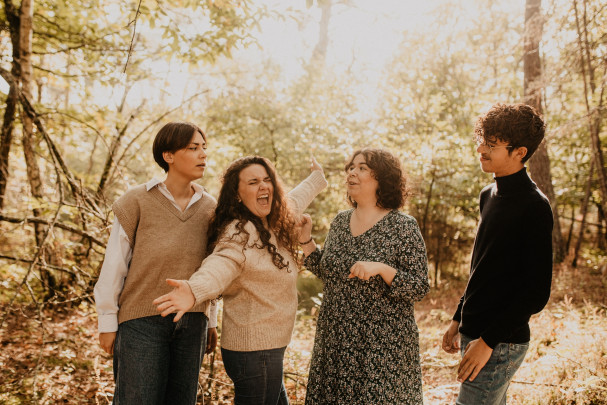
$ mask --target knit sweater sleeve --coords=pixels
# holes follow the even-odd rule
[[[516,291],[512,291],[512,298],[495,317],[485,330],[480,334],[484,341],[492,348],[498,343],[508,337],[509,333],[522,325],[526,325],[532,315],[541,311],[549,300],[552,276],[552,236],[553,218],[550,206],[547,201],[538,201],[529,207],[524,220],[522,232],[524,252],[521,252],[520,284]]]
[[[242,273],[246,259],[245,254],[246,245],[250,236],[240,233],[236,229],[235,222],[227,227],[213,251],[202,263],[200,267],[189,279],[188,283],[196,299],[196,304],[215,298],[222,294],[225,289]],[[251,232],[247,226],[244,228]]]
[[[292,190],[288,194],[292,208],[297,215],[301,215],[310,204],[312,201],[328,184],[321,170],[314,170],[311,174]]]

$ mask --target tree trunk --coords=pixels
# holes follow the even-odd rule
[[[577,267],[577,261],[579,252],[583,238],[586,219],[589,202],[592,189],[592,182],[594,171],[594,164],[591,164],[588,179],[586,186],[583,200],[581,204],[581,221],[579,231],[574,250],[572,262],[572,267]]]
[[[526,0],[525,21],[524,62],[524,102],[534,107],[538,112],[542,113],[542,91],[543,87],[542,78],[542,70],[539,49],[539,44],[542,32],[542,17],[540,12],[541,0]],[[538,186],[547,196],[551,204],[553,212],[554,224],[552,237],[555,262],[562,262],[564,254],[561,230],[556,197],[552,183],[551,171],[546,142],[544,141],[529,160],[529,168],[531,176]]]
[[[577,4],[576,0],[573,1],[580,56],[580,63],[581,71],[584,83],[584,98],[588,120],[588,125],[593,162],[597,175],[601,197],[601,207],[604,212],[607,212],[607,175],[605,172],[604,160],[600,137],[599,137],[602,125],[602,114],[605,84],[602,80],[600,90],[596,107],[591,106],[590,101],[596,98],[595,71],[596,67],[591,63],[590,48],[587,26],[588,22],[586,14],[586,0],[584,0],[583,21],[580,21]],[[607,67],[605,65],[603,75],[607,72]]]
[[[7,98],[0,137],[0,210],[4,209],[5,196],[9,173],[9,158],[13,137],[14,124],[16,109],[18,101],[17,92],[17,84],[11,84]],[[4,10],[9,27],[12,45],[12,55],[13,59],[11,73],[16,78],[20,77],[19,63],[18,65],[19,55],[19,31],[20,21],[19,16],[11,0],[4,0]]]
[[[22,94],[29,100],[33,100],[33,94],[32,90],[33,84],[32,51],[33,25],[33,0],[22,0],[20,11],[20,34],[19,47],[20,57],[19,62],[21,74],[20,78]],[[33,146],[37,143],[35,139],[33,119],[27,114],[21,114],[22,130],[22,144],[26,166],[26,170],[32,196],[36,202],[33,211],[34,217],[43,217],[43,211],[39,208],[44,202],[43,184],[37,159]],[[53,274],[44,266],[40,266],[40,273],[41,279],[46,292],[46,301],[52,296],[57,284]],[[43,245],[45,226],[41,224],[35,224],[35,231],[36,245],[43,250],[40,256],[44,264],[50,262],[50,253]]]
[[[332,0],[319,0],[319,4],[322,13],[319,30],[319,38],[312,55],[311,61],[313,66],[320,67],[324,66],[326,59],[326,54],[329,40],[328,37],[328,30],[331,14]]]

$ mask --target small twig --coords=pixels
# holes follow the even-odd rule
[[[560,384],[542,383],[537,382],[521,381],[517,380],[513,380],[510,382],[514,383],[530,385],[540,385],[554,387],[562,388],[566,388],[564,385]]]
[[[607,384],[607,380],[598,375],[598,373],[594,370],[586,366],[575,360],[574,360],[562,355],[557,351],[558,352],[555,352],[557,356],[572,362],[576,364],[589,372]]]
[[[137,19],[140,13],[141,0],[139,0],[139,1],[134,20],[129,23],[128,25],[134,24],[133,25],[133,33],[130,45],[128,51],[127,60],[124,67],[123,73],[126,73],[127,68],[132,52],[136,33],[136,29]]]

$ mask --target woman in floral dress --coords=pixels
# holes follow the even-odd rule
[[[414,316],[414,302],[422,299],[429,289],[425,246],[418,226],[414,218],[398,211],[404,204],[406,196],[406,182],[398,159],[387,151],[376,149],[363,149],[355,152],[345,167],[347,180],[348,199],[354,208],[339,213],[333,221],[322,250],[317,248],[311,236],[311,218],[305,217],[301,234],[306,267],[324,282],[323,299],[319,314],[306,396],[306,405],[324,404],[419,404],[423,402],[418,332]]]

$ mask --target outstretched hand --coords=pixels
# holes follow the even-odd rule
[[[322,166],[321,166],[313,155],[311,155],[311,162],[310,167],[311,171],[320,170],[322,173],[323,171],[323,170]]]
[[[152,303],[157,306],[157,310],[162,313],[160,315],[164,317],[172,313],[177,313],[173,321],[176,322],[189,310],[194,306],[196,301],[189,285],[185,280],[181,280],[167,279],[166,282],[169,286],[175,287],[171,292],[157,298]]]

